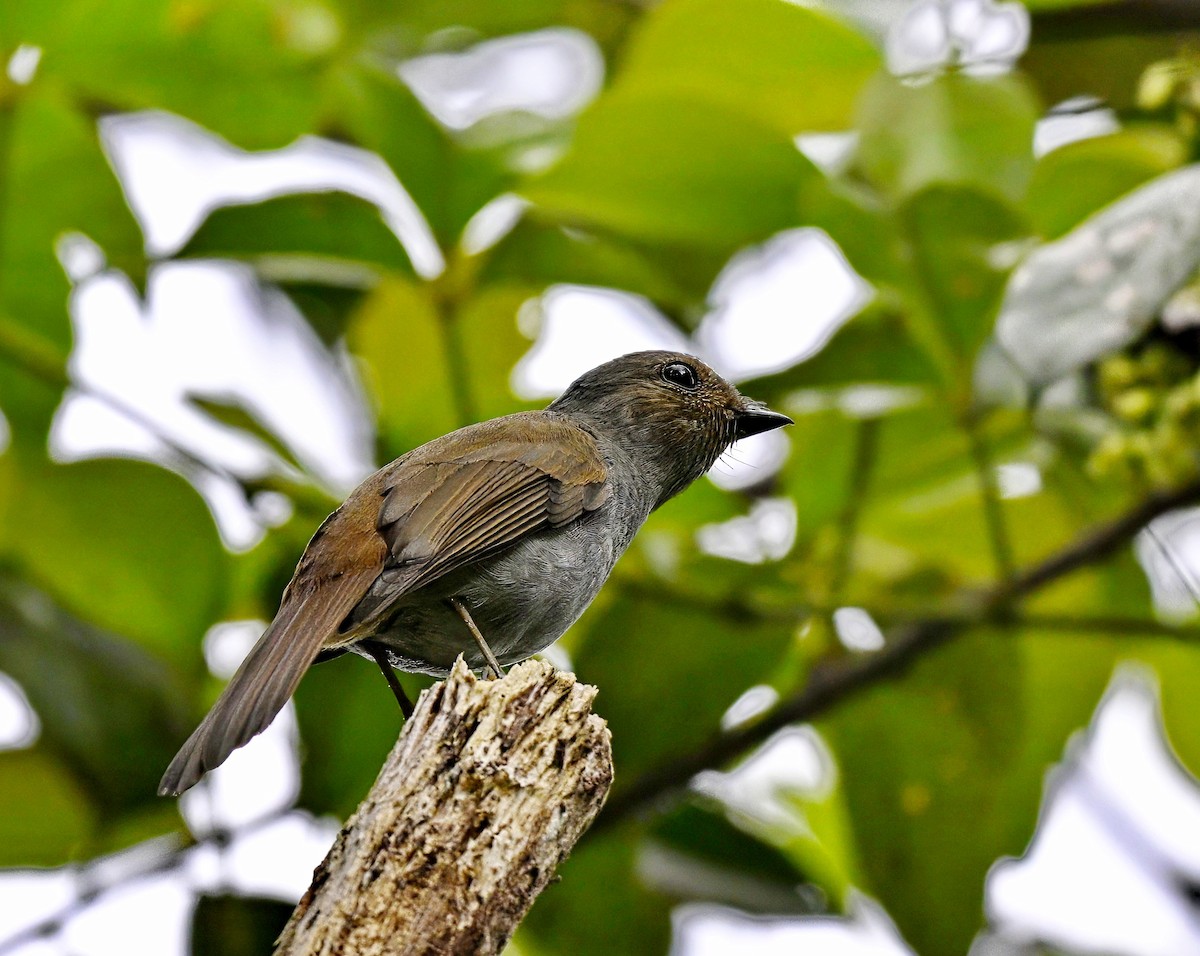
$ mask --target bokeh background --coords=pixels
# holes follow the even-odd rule
[[[271,729],[179,801],[154,796],[160,772],[265,625],[310,533],[358,479],[411,447],[470,421],[544,404],[582,370],[635,347],[687,348],[796,421],[795,427],[740,444],[701,482],[654,515],[591,610],[547,655],[601,688],[596,708],[611,724],[618,778],[608,807],[516,934],[511,954],[816,953],[839,955],[1200,954],[1200,631],[1196,619],[1200,450],[1200,7],[1188,0],[828,0],[0,0],[0,955],[264,954],[341,824],[365,793],[400,727],[394,702],[372,665],[345,659],[315,668]]]

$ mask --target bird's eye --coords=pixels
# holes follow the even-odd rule
[[[695,371],[684,363],[677,362],[665,365],[661,371],[661,376],[665,382],[691,390],[697,387],[698,381]]]

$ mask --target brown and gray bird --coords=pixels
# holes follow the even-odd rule
[[[545,410],[519,413],[462,428],[407,453],[367,478],[313,535],[282,598],[279,611],[213,707],[166,770],[158,792],[179,794],[269,725],[313,662],[350,650],[376,660],[404,708],[406,701],[391,668],[444,676],[460,653],[472,667],[493,669],[528,658],[556,640],[589,605],[648,514],[702,475],[735,440],[792,423],[790,419],[748,399],[697,358],[676,352],[652,351],[627,354],[585,373]]]

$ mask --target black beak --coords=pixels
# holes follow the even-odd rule
[[[743,408],[735,412],[735,435],[737,440],[755,435],[787,425],[795,424],[791,418],[783,414],[772,411],[760,402],[746,400]]]

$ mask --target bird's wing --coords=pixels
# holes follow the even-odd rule
[[[427,585],[450,572],[495,553],[540,530],[566,525],[603,504],[611,494],[606,465],[594,439],[577,425],[553,413],[530,412],[472,426],[428,444],[399,460],[379,491],[383,499],[376,526],[389,551],[386,566],[371,595],[354,614],[356,630],[382,616],[403,595]]]

